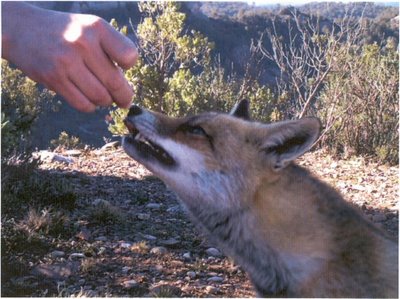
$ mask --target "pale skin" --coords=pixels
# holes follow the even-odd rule
[[[40,8],[21,2],[2,2],[2,57],[15,65],[33,80],[43,84],[48,88],[59,94],[74,108],[83,112],[93,112],[97,106],[108,106],[115,102],[119,107],[126,108],[130,106],[133,93],[132,89],[124,77],[121,68],[127,69],[135,65],[138,55],[137,50],[131,41],[116,30],[104,20],[94,15],[64,13]]]

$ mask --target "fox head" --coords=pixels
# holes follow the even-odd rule
[[[230,207],[243,204],[242,200],[244,193],[248,194],[256,190],[257,185],[266,181],[272,183],[278,179],[292,161],[310,149],[319,135],[320,129],[320,121],[315,118],[310,118],[266,124],[250,121],[247,101],[240,101],[229,114],[211,112],[189,117],[173,118],[135,106],[131,107],[129,113],[124,122],[130,133],[123,140],[123,147],[127,154],[142,164],[159,177],[189,204],[210,204],[221,207]]]

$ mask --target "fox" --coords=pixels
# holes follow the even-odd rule
[[[247,273],[258,297],[398,297],[398,243],[363,216],[360,211],[344,200],[340,193],[294,161],[310,149],[320,136],[321,124],[318,118],[311,117],[270,123],[263,123],[251,120],[248,100],[242,100],[236,104],[229,113],[209,112],[179,118],[175,118],[134,105],[129,110],[124,122],[129,132],[122,140],[123,149],[129,156],[145,166],[175,192],[192,220],[224,254],[232,258]]]

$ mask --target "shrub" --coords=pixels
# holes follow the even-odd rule
[[[322,138],[322,143],[334,152],[339,153],[369,156],[383,163],[387,162],[391,164],[398,164],[398,148],[399,138],[398,115],[399,80],[398,67],[398,53],[395,47],[389,43],[384,49],[376,44],[360,47],[359,51],[347,52],[339,52],[335,58],[337,62],[326,86],[320,98],[319,115],[327,127],[326,133]]]
[[[24,76],[21,71],[12,68],[6,60],[2,60],[1,68],[2,102],[1,124],[2,144],[2,159],[15,152],[24,152],[29,146],[29,139],[32,125],[43,110],[51,105],[54,94],[46,89],[40,90],[35,82]]]
[[[59,139],[54,139],[50,142],[54,150],[67,149],[81,149],[85,148],[85,144],[83,144],[79,138],[75,136],[71,136],[67,134],[65,131],[61,132],[58,138]]]

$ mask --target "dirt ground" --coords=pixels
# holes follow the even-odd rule
[[[121,149],[108,148],[83,152],[73,151],[59,153],[69,161],[56,158],[50,153],[41,153],[42,161],[39,170],[44,175],[65,178],[72,187],[76,198],[72,208],[64,209],[62,214],[67,220],[63,223],[67,226],[66,233],[55,236],[44,235],[39,243],[28,240],[18,240],[24,244],[8,252],[2,252],[2,296],[107,296],[196,297],[252,297],[256,296],[245,273],[228,258],[224,256],[195,229],[180,206],[174,194],[159,180],[143,167],[127,156]],[[347,200],[359,207],[368,218],[397,239],[398,233],[398,168],[368,163],[363,159],[336,160],[322,151],[306,154],[298,163],[310,169],[322,179],[335,186]],[[9,215],[2,221],[3,227],[22,220],[22,215]]]

